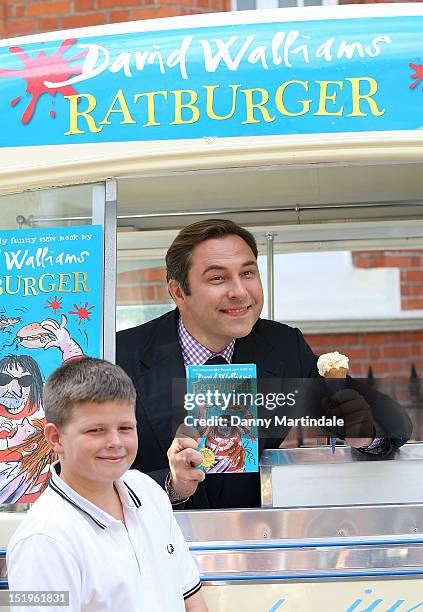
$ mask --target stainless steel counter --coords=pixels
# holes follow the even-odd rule
[[[391,461],[367,461],[347,448],[338,449],[334,456],[329,449],[294,449],[287,451],[276,450],[262,456],[263,493],[273,503],[279,499],[288,502],[287,507],[244,510],[198,511],[176,512],[176,517],[199,567],[204,586],[203,590],[210,612],[241,610],[245,612],[400,612],[423,611],[423,488],[421,484],[423,445],[415,444],[404,447]],[[7,543],[11,534],[24,513],[0,513],[3,548]],[[301,494],[304,501],[326,501],[332,497],[340,501],[349,495],[356,502],[349,504],[304,504],[293,507],[291,502]],[[6,586],[5,547],[0,552],[0,588]],[[392,477],[399,464],[407,468],[401,482]],[[396,503],[376,503],[382,491]],[[362,503],[363,498],[373,499],[373,503]],[[347,474],[352,465],[354,477]],[[308,490],[309,498],[304,499],[304,490]],[[371,466],[377,466],[377,476]],[[334,466],[340,473],[333,473]]]
[[[348,446],[338,446],[334,455],[329,447],[322,447],[264,450],[261,459],[261,487],[263,507],[334,506],[397,504],[411,504],[423,502],[423,491],[420,485],[423,468],[423,443],[411,443],[404,446],[387,459],[379,460],[377,457],[366,455]]]
[[[365,576],[423,575],[423,504],[408,506],[395,505],[380,507],[340,507],[252,510],[205,511],[177,512],[177,519],[206,580],[211,581],[257,579],[290,579],[327,578]]]
[[[352,612],[409,612],[423,608],[423,502],[421,479],[423,464],[423,444],[407,446],[389,461],[371,461],[347,447],[338,448],[335,455],[327,448],[266,451],[262,459],[262,496],[265,503],[277,505],[283,500],[287,507],[246,510],[200,511],[177,512],[176,516],[201,572],[207,602],[211,611],[241,609],[245,612],[307,611]],[[347,498],[355,503],[343,503]]]

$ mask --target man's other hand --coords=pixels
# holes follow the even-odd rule
[[[198,437],[198,433],[190,428],[180,427],[167,453],[169,461],[171,481],[171,487],[180,499],[184,499],[194,494],[197,488],[199,483],[205,479],[205,473],[197,467],[204,461],[201,453],[196,450],[199,442]]]
[[[373,440],[375,430],[371,407],[366,400],[360,393],[353,389],[343,389],[334,394],[330,397],[323,398],[322,403],[323,409],[327,416],[331,417],[335,416],[338,419],[343,419],[344,424],[336,426],[337,434],[351,446],[356,448],[360,448],[369,446]]]

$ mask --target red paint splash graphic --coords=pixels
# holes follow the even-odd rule
[[[409,65],[415,72],[411,76],[411,78],[416,79],[409,87],[410,89],[414,89],[423,79],[423,66],[422,64],[418,64],[418,65],[410,63]],[[423,92],[423,88],[422,86],[422,90]]]
[[[58,299],[56,295],[53,300],[46,300],[46,301],[48,305],[43,307],[46,309],[51,308],[52,308],[54,315],[56,315],[56,311],[59,309],[63,309],[62,308],[61,304],[63,299],[62,297],[59,298]]]
[[[89,314],[90,316],[94,307],[92,306],[87,308],[89,302],[85,302],[84,306],[79,307],[75,304],[73,304],[74,308],[77,310],[75,311],[68,311],[68,314],[73,314],[77,315],[79,319],[78,324],[79,325],[80,325],[82,320],[85,319],[89,321],[90,321]]]
[[[82,73],[82,66],[70,66],[72,62],[83,57],[87,54],[87,50],[70,58],[63,58],[63,54],[75,43],[77,39],[67,39],[61,43],[60,47],[54,55],[48,55],[41,50],[35,57],[29,57],[21,47],[15,46],[9,48],[10,52],[16,55],[22,62],[24,68],[13,70],[0,69],[0,77],[12,77],[21,78],[26,81],[26,93],[31,99],[21,119],[22,123],[26,125],[33,117],[37,103],[41,96],[46,93],[53,97],[58,93],[63,96],[74,95],[78,93],[71,85],[49,88],[45,85],[45,81],[58,82],[65,81],[74,76]],[[11,106],[16,106],[21,99],[20,95],[11,101]]]

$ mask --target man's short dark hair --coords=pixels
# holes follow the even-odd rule
[[[58,427],[64,427],[71,418],[73,408],[78,404],[89,402],[101,403],[109,401],[126,402],[135,406],[136,392],[132,381],[122,368],[105,360],[87,357],[80,358],[66,361],[51,374],[46,381],[43,392],[43,406],[47,422],[53,423]]]
[[[188,281],[188,274],[192,259],[192,251],[197,244],[210,239],[222,238],[233,235],[238,236],[244,240],[250,248],[257,260],[258,253],[257,244],[253,235],[247,230],[238,225],[232,221],[223,219],[207,219],[189,225],[182,229],[176,237],[167,251],[166,258],[167,280],[174,280],[178,281],[182,290],[187,295],[191,294]]]

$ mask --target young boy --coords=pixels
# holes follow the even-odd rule
[[[99,359],[82,358],[66,362],[49,376],[44,388],[45,436],[59,458],[51,467],[51,479],[48,487],[36,502],[12,538],[7,553],[9,588],[13,591],[53,591],[52,596],[42,595],[43,605],[32,605],[31,611],[108,612],[208,612],[199,590],[201,585],[197,569],[174,517],[167,495],[151,478],[135,470],[127,471],[136,456],[137,444],[135,412],[135,390],[131,381],[121,368]],[[57,591],[69,591],[69,607],[60,606],[61,598]],[[27,608],[17,605],[11,610],[24,612]]]

